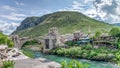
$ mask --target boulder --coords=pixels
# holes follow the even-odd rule
[[[4,50],[5,49],[9,47],[6,45],[0,45],[0,50]]]

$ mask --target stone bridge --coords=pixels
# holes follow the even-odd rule
[[[37,40],[39,42],[37,43],[42,43],[43,44],[44,43],[44,39],[41,37],[37,37],[33,38],[25,37],[20,38],[18,35],[13,35],[9,37],[11,38],[11,39],[14,43],[14,47],[20,49],[21,49],[21,48],[25,42],[33,40]]]

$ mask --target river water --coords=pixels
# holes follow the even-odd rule
[[[78,60],[83,63],[87,63],[89,66],[89,68],[120,68],[120,67],[119,67],[115,64],[114,64],[107,62],[97,61],[93,61],[82,59],[75,59],[73,60]],[[53,55],[47,55],[40,52],[34,52],[34,57],[36,58],[43,57],[41,58],[46,58],[50,60],[55,61],[59,63],[60,63],[65,60],[68,62],[73,59],[71,58],[64,57]]]

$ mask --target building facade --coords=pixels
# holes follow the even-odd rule
[[[62,37],[61,36],[58,32],[58,29],[55,27],[51,28],[49,29],[51,30],[49,30],[47,35],[45,35],[44,42],[45,45],[43,51],[45,51],[43,52],[48,51],[56,47],[61,46],[62,46],[62,42],[61,41]]]

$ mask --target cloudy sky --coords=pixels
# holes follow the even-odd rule
[[[17,26],[19,26],[21,21],[27,17],[30,16],[41,16],[45,14],[52,13],[58,11],[77,11],[82,13],[88,16],[98,20],[104,21],[108,23],[120,23],[120,0],[0,0],[0,30],[3,30],[4,33],[8,35],[15,30]]]

